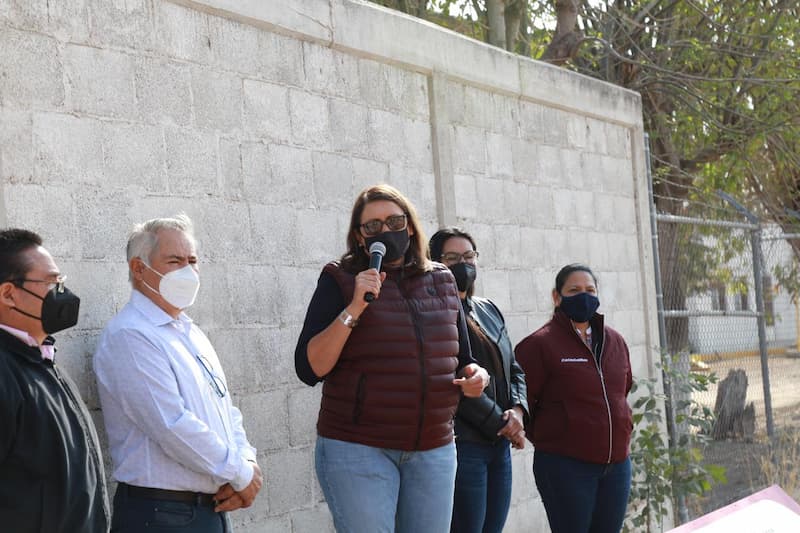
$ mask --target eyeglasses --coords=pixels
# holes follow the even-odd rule
[[[14,282],[23,283],[27,282],[32,283],[44,283],[48,284],[48,292],[55,288],[58,293],[64,293],[64,284],[67,278],[67,275],[59,275],[53,280],[44,280],[34,279],[20,278],[13,280]]]
[[[205,356],[199,354],[195,356],[206,373],[210,384],[219,398],[224,398],[227,392],[227,387],[223,379],[214,372],[211,364]]]
[[[401,215],[394,215],[390,216],[384,220],[376,219],[369,220],[359,226],[362,230],[365,236],[373,236],[380,233],[384,225],[391,231],[399,231],[407,228],[407,217],[406,213]]]
[[[467,263],[472,263],[479,257],[479,252],[475,250],[470,250],[461,254],[454,252],[449,252],[441,254],[441,261],[446,264],[453,264],[461,262],[462,260]]]

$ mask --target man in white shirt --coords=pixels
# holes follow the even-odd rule
[[[231,528],[225,512],[250,506],[262,486],[262,474],[256,462],[256,451],[247,440],[240,411],[232,404],[221,364],[209,340],[183,311],[193,303],[199,287],[196,246],[190,219],[184,215],[153,220],[137,225],[128,239],[127,254],[132,292],[129,303],[106,325],[93,360],[115,477],[119,484],[114,498],[112,531],[137,532],[148,528],[166,527],[171,531],[228,532]]]

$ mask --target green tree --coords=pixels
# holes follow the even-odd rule
[[[800,78],[800,57],[794,45],[800,30],[800,4],[795,0],[616,0],[428,0],[417,0],[406,12],[420,15],[486,42],[562,66],[640,92],[642,99],[644,127],[650,133],[657,208],[662,212],[692,216],[707,216],[705,201],[696,202],[703,193],[720,189],[733,193],[752,210],[787,229],[800,231],[800,219],[786,213],[787,207],[800,217],[800,167],[798,159]],[[687,292],[697,280],[686,278],[681,258],[680,236],[668,233],[680,230],[674,224],[659,227],[663,278],[670,290],[665,293],[665,306],[670,309],[684,309]],[[668,348],[673,354],[688,347],[687,319],[678,318],[668,321]],[[399,0],[386,0],[383,5],[404,3]],[[800,250],[800,241],[794,241],[795,251]]]
[[[705,217],[708,199],[696,198],[704,192],[720,189],[732,192],[754,211],[780,223],[785,220],[778,213],[800,201],[800,190],[783,187],[786,167],[797,168],[795,156],[786,142],[797,138],[798,131],[796,102],[799,95],[798,58],[793,42],[798,34],[798,5],[796,1],[764,0],[741,3],[724,0],[662,0],[640,1],[630,0],[583,3],[559,0],[555,4],[559,12],[557,29],[543,57],[592,76],[635,90],[642,95],[644,126],[651,135],[657,209],[665,213]],[[696,280],[686,275],[683,258],[679,225],[663,225],[658,228],[667,309],[685,309],[685,299]],[[688,347],[687,318],[672,318],[667,322],[669,350],[675,353]],[[558,46],[570,36],[577,46]],[[775,164],[767,166],[767,154]]]

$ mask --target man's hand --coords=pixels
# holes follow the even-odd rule
[[[463,368],[460,373],[460,377],[453,380],[453,384],[460,386],[465,397],[476,397],[480,396],[485,387],[489,384],[489,377],[488,373],[485,369],[474,363],[470,363]]]
[[[497,434],[506,437],[512,444],[514,448],[519,449],[524,448],[525,434],[523,423],[523,413],[521,407],[516,406],[511,409],[506,410],[503,415],[503,419],[507,421]]]
[[[242,508],[246,508],[251,506],[262,486],[263,480],[262,472],[257,464],[253,462],[253,476],[249,485],[237,493],[242,498],[243,502]]]
[[[253,476],[249,485],[242,490],[238,492],[228,483],[219,488],[214,498],[218,503],[215,508],[215,512],[227,512],[242,508],[246,508],[251,506],[262,485],[263,481],[262,473],[258,465],[253,463]]]
[[[237,493],[229,483],[225,483],[217,492],[215,496],[215,500],[217,504],[215,507],[215,512],[229,512],[243,507],[244,501],[241,496]]]

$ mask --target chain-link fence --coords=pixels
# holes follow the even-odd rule
[[[677,503],[684,508],[683,518],[694,518],[777,482],[796,498],[800,497],[797,462],[800,458],[800,407],[800,312],[797,302],[797,254],[792,245],[800,241],[776,228],[764,227],[756,217],[746,212],[731,198],[725,197],[727,203],[737,208],[740,216],[725,220],[660,213],[652,216],[657,225],[657,279],[661,292],[658,298],[662,348],[665,354],[676,355],[688,371],[716,374],[718,381],[705,392],[695,394],[691,399],[713,410],[717,416],[709,441],[703,452],[705,462],[726,467],[727,483],[717,485],[702,499]],[[686,430],[673,421],[670,425],[673,433]],[[672,398],[673,405],[687,398]]]

